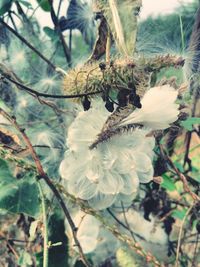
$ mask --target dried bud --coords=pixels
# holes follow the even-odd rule
[[[142,106],[140,102],[140,98],[139,95],[138,95],[133,92],[129,95],[129,102],[135,106],[135,107],[139,108],[143,107]]]
[[[109,112],[113,112],[114,110],[114,106],[113,102],[111,102],[108,98],[105,105],[105,107]]]
[[[106,64],[102,62],[99,64],[99,67],[102,71],[106,69]]]
[[[127,89],[124,89],[120,90],[117,96],[118,102],[120,107],[124,107],[127,106],[128,100],[128,96],[130,93],[131,92]]]
[[[89,110],[91,105],[91,103],[88,98],[89,97],[85,96],[82,102],[84,110],[85,111]]]

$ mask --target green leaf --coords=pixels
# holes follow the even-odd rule
[[[177,218],[181,220],[183,220],[184,217],[187,211],[187,209],[178,210],[176,209],[172,212],[171,216],[172,214],[172,217]]]
[[[168,175],[164,174],[165,175],[162,175],[163,180],[161,184],[161,187],[165,188],[165,189],[170,191],[174,191],[176,190],[176,186],[175,186],[174,182]]]
[[[43,28],[43,29],[47,36],[51,38],[52,39],[58,36],[56,35],[55,31],[51,28],[46,26],[46,27]]]
[[[39,193],[37,185],[33,176],[27,173],[22,179],[16,179],[12,174],[7,164],[4,160],[0,159],[0,209],[5,210],[12,213],[24,213],[28,215],[33,217],[37,217],[39,213],[40,209]]]
[[[27,252],[25,251],[24,250],[20,256],[19,260],[18,261],[18,265],[22,267],[25,267],[32,266],[33,262],[32,263],[31,255]]]
[[[13,0],[1,0],[0,3],[0,16],[5,14],[5,13],[9,11],[12,5]]]
[[[57,43],[60,42],[59,37],[55,30],[51,28],[46,26],[46,27],[43,28],[43,30],[48,37],[50,38],[53,43]]]
[[[188,118],[184,121],[181,122],[181,126],[183,126],[186,130],[191,131],[193,130],[193,125],[196,124],[200,124],[200,118],[194,117],[190,117]]]
[[[37,0],[37,2],[42,9],[47,12],[50,12],[51,11],[51,7],[48,0]]]
[[[24,0],[18,0],[18,2],[19,2],[26,7],[30,9],[33,9],[31,4],[28,2]]]

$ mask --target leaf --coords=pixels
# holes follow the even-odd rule
[[[128,54],[129,56],[133,55],[135,48],[136,37],[137,29],[137,20],[138,12],[141,6],[141,0],[131,0],[133,1],[127,0],[96,0],[96,4],[103,13],[110,27],[112,33],[117,44],[119,51],[123,54]]]
[[[56,34],[54,30],[49,27],[44,27],[43,30],[46,34],[47,35],[52,39],[56,37]]]
[[[200,124],[200,118],[194,117],[190,117],[188,118],[184,121],[181,122],[181,126],[185,128],[186,130],[191,131],[193,130],[193,125],[196,124]]]
[[[18,265],[24,267],[32,266],[33,262],[32,263],[31,255],[27,252],[25,251],[24,250],[20,256],[19,260],[18,261]]]
[[[7,164],[4,160],[0,159],[0,209],[5,210],[12,213],[24,213],[28,215],[33,217],[37,217],[39,213],[40,209],[39,193],[38,188],[33,176],[27,173],[23,178],[19,179],[14,178]]]
[[[135,259],[129,250],[125,248],[119,248],[116,253],[116,255],[117,263],[118,263],[120,267],[134,267],[138,266]]]
[[[161,186],[167,190],[171,191],[175,191],[176,189],[176,187],[173,180],[168,176],[165,174],[163,175],[162,176],[163,180],[161,184]]]
[[[33,9],[31,4],[28,2],[24,0],[18,0],[18,2],[19,2],[23,5],[30,9]]]
[[[0,3],[0,16],[5,14],[5,13],[9,11],[12,5],[13,0],[1,0]]]
[[[184,217],[187,211],[187,209],[184,209],[180,210],[176,209],[172,212],[171,216],[172,214],[172,217],[177,218],[181,220],[183,220]]]
[[[48,0],[37,0],[37,2],[42,9],[46,12],[50,12],[51,11],[51,7]]]

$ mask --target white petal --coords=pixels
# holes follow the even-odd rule
[[[71,125],[68,130],[68,134],[67,143],[70,149],[74,151],[81,150],[88,148],[90,144],[95,141],[95,139],[100,132],[108,116],[108,111],[106,111],[105,106],[104,108],[103,102],[98,101],[94,102],[94,107],[89,110],[85,112],[80,112],[74,121]]]
[[[120,176],[117,172],[113,172],[107,171],[103,174],[105,175],[100,179],[98,186],[98,190],[102,192],[102,193],[109,194],[115,194],[119,193],[122,189],[124,185],[123,178],[122,180],[121,174]]]
[[[133,170],[130,174],[126,174],[122,175],[124,183],[124,187],[123,188],[120,192],[126,195],[129,195],[133,193],[136,193],[138,189],[139,185],[139,181],[137,173],[134,171]]]
[[[98,210],[102,210],[107,208],[111,206],[113,206],[111,205],[115,202],[116,198],[116,195],[107,195],[100,192],[98,192],[93,198],[88,201],[89,205],[93,208]]]
[[[150,182],[153,178],[154,169],[153,168],[151,160],[146,154],[140,152],[136,152],[134,156],[135,160],[135,162],[137,174],[139,178],[140,183],[146,183]]]
[[[175,102],[178,94],[177,90],[168,85],[163,85],[165,86],[156,87],[149,89],[141,101],[142,107],[141,109],[138,109],[133,112],[126,118],[122,121],[121,125],[125,125],[135,123],[140,123],[149,128],[156,130],[168,128],[170,123],[176,121],[179,113],[178,106]]]
[[[88,200],[90,199],[96,194],[97,190],[97,185],[94,183],[90,182],[87,178],[83,176],[84,177],[77,177],[77,180],[69,181],[68,185],[68,189],[69,193],[73,194],[76,197],[84,200]]]
[[[98,243],[98,239],[93,237],[81,236],[83,237],[79,238],[78,239],[80,243],[84,253],[86,254],[90,253],[95,250]]]
[[[65,157],[63,161],[61,162],[59,170],[61,177],[67,180],[71,180],[75,179],[81,175],[83,175],[82,174],[86,167],[87,161],[86,157],[82,156],[84,155],[79,154],[77,158],[77,154],[74,153],[68,150],[65,154]],[[77,167],[78,165],[78,169]]]

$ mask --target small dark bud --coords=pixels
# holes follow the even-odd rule
[[[113,102],[112,102],[108,99],[106,102],[105,107],[109,112],[113,112],[114,110],[114,106]]]
[[[142,106],[140,102],[140,98],[138,94],[137,96],[133,91],[129,96],[129,103],[130,103],[136,107],[139,108],[143,107]]]
[[[130,96],[129,94],[129,102],[132,104],[134,104],[135,99],[136,95],[134,92],[131,92]]]
[[[99,67],[102,71],[106,69],[106,64],[102,62],[99,64]]]
[[[127,106],[128,100],[128,96],[130,93],[130,91],[126,89],[121,89],[123,90],[120,90],[117,96],[117,99],[120,107],[124,107]]]
[[[88,98],[89,97],[85,96],[82,102],[84,110],[85,111],[89,110],[91,105],[91,103]]]

